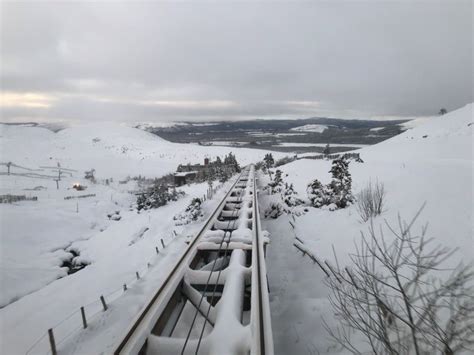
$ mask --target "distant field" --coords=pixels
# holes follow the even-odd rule
[[[257,120],[225,122],[185,122],[173,126],[161,127],[148,126],[139,128],[146,130],[172,142],[181,143],[190,143],[205,145],[255,148],[286,152],[300,153],[313,152],[322,152],[326,144],[330,144],[332,153],[353,150],[365,146],[375,144],[394,136],[406,130],[406,120],[379,121],[335,119],[327,118],[311,118],[296,120]]]

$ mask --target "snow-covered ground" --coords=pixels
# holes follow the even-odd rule
[[[95,124],[70,127],[55,133],[45,128],[17,126],[0,125],[0,145],[2,162],[10,161],[16,164],[35,169],[41,166],[55,166],[59,162],[63,167],[75,169],[80,172],[79,177],[86,170],[95,169],[97,178],[121,178],[140,175],[150,177],[159,176],[176,171],[177,164],[202,163],[205,156],[213,159],[218,155],[224,156],[235,148],[209,147],[172,143],[145,131],[116,124]],[[242,165],[259,160],[264,152],[259,153],[252,149],[240,149],[237,158]]]
[[[376,128],[371,128],[370,131],[372,131],[376,132],[381,130],[385,128],[386,127],[374,127]]]
[[[314,124],[308,124],[301,126],[292,128],[291,130],[293,131],[304,132],[308,132],[321,133],[325,131],[328,127],[326,125]]]
[[[11,162],[35,171],[11,167],[12,176],[0,175],[0,194],[18,194],[38,197],[38,201],[27,201],[0,205],[1,247],[0,354],[23,354],[39,339],[31,353],[45,353],[48,348],[46,330],[62,322],[55,330],[60,352],[74,354],[109,353],[140,308],[164,278],[186,246],[186,238],[198,230],[203,221],[176,227],[172,217],[185,209],[193,197],[202,196],[208,188],[206,184],[183,186],[186,196],[159,209],[139,213],[129,209],[136,197],[129,192],[136,189],[136,182],[119,183],[128,176],[158,177],[174,171],[178,164],[202,162],[204,157],[222,156],[232,150],[242,165],[261,160],[266,152],[250,149],[174,144],[141,130],[109,124],[95,124],[65,129],[56,133],[43,128],[0,125],[0,147],[1,163]],[[383,182],[387,191],[386,210],[374,223],[395,222],[399,213],[408,220],[425,201],[427,205],[414,229],[429,221],[429,235],[442,244],[461,248],[453,262],[473,260],[473,189],[472,104],[442,117],[434,117],[394,138],[359,150],[364,163],[350,162],[355,194],[370,181]],[[360,230],[367,230],[369,224],[360,222],[355,206],[333,212],[311,208],[296,219],[295,229],[290,227],[288,215],[275,220],[262,220],[263,228],[270,231],[272,241],[267,256],[275,349],[278,354],[317,354],[340,353],[338,349],[331,348],[321,323],[321,316],[333,322],[321,271],[291,245],[296,234],[316,256],[331,260],[333,244],[341,263],[346,262]],[[293,183],[301,198],[306,197],[306,185],[316,178],[327,184],[330,179],[330,161],[302,159],[280,167],[286,182]],[[82,270],[69,276],[60,266],[63,260],[71,257],[71,250],[79,253],[79,259],[89,264]],[[58,163],[76,171],[62,177],[57,190],[54,180],[40,175],[53,175],[52,171],[41,166],[55,167]],[[203,204],[206,217],[226,190],[224,185],[214,199]],[[88,330],[79,330],[82,326],[79,309],[85,305],[89,323]],[[97,185],[84,179],[84,170],[96,169]],[[104,295],[110,306],[108,312],[101,312],[100,295]],[[88,185],[85,191],[75,191],[71,186],[76,182]],[[121,221],[109,220],[107,215],[120,211]],[[96,194],[87,198],[65,200],[63,197]],[[269,197],[261,192],[263,210]],[[138,270],[142,279],[131,284]],[[128,283],[129,289],[123,293],[123,283]],[[275,159],[285,155],[273,152]],[[6,166],[0,166],[0,172],[6,173]],[[160,247],[162,238],[167,248]],[[260,184],[266,184],[263,175]]]
[[[353,182],[353,192],[356,193],[370,181],[383,183],[387,192],[385,212],[374,220],[375,226],[383,225],[385,220],[396,225],[398,212],[407,220],[411,219],[419,208],[426,202],[426,206],[414,227],[414,232],[420,232],[423,225],[428,222],[428,236],[434,238],[434,242],[446,246],[459,248],[459,252],[444,265],[451,267],[461,261],[467,263],[474,260],[473,197],[473,104],[441,117],[434,117],[400,135],[378,144],[358,150],[364,163],[351,162],[350,166]],[[297,217],[295,222],[285,214],[276,220],[265,220],[262,225],[272,234],[267,261],[271,299],[272,317],[276,354],[298,353],[321,354],[340,353],[335,348],[331,348],[321,322],[322,315],[331,324],[331,313],[326,294],[322,272],[307,258],[303,258],[292,245],[295,235],[321,260],[333,260],[333,245],[341,264],[349,263],[349,253],[354,252],[354,241],[358,240],[361,231],[367,231],[370,222],[361,222],[355,206],[333,212],[310,207],[304,215]],[[283,171],[284,182],[293,183],[301,198],[306,198],[306,185],[316,178],[325,184],[330,181],[331,161],[302,159],[277,168]],[[272,197],[262,194],[262,210]],[[296,229],[290,228],[290,221],[295,225]]]
[[[214,158],[233,151],[241,165],[261,160],[266,152],[256,150],[218,147],[204,147],[187,144],[174,144],[141,130],[112,124],[91,124],[67,128],[56,133],[42,127],[14,126],[0,125],[0,139],[1,163],[12,162],[11,175],[7,175],[7,165],[0,166],[0,195],[10,194],[37,197],[38,201],[23,201],[10,204],[0,204],[0,282],[0,354],[23,354],[41,337],[40,343],[32,349],[32,353],[44,353],[48,348],[46,331],[74,313],[55,330],[58,343],[74,329],[81,326],[79,307],[89,305],[85,310],[89,317],[100,310],[99,296],[104,295],[109,302],[116,298],[108,313],[90,320],[90,333],[74,333],[59,345],[61,349],[73,353],[95,353],[114,345],[115,337],[125,329],[138,310],[164,277],[186,245],[184,241],[197,230],[203,221],[181,226],[174,225],[173,216],[183,211],[194,197],[203,197],[208,187],[206,183],[180,187],[186,195],[177,201],[155,210],[138,213],[131,208],[136,199],[137,183],[132,180],[125,183],[127,176],[144,176],[151,178],[174,172],[179,164],[202,163],[205,157]],[[67,269],[61,267],[63,261],[73,258],[73,253],[80,253],[76,260],[89,265],[75,274],[67,275]],[[147,280],[141,280],[122,296],[122,284],[136,280],[136,270]],[[65,169],[57,188],[54,168],[59,163]],[[84,170],[95,169],[96,184],[84,179]],[[217,198],[204,203],[205,216],[211,212]],[[71,187],[76,183],[87,185],[87,190],[77,191]],[[108,216],[117,212],[122,216],[119,221],[111,220]],[[100,334],[96,339],[97,332],[106,332],[107,340]],[[168,247],[162,250],[161,238]],[[104,318],[114,318],[113,325]],[[162,251],[156,255],[156,245]],[[96,195],[83,198],[76,198],[85,195]],[[219,193],[224,194],[225,186]]]

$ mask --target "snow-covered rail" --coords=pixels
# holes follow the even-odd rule
[[[114,353],[120,354],[273,354],[273,345],[264,250],[269,239],[261,233],[254,166],[249,166],[241,174],[202,229],[196,236],[162,285],[136,318]]]

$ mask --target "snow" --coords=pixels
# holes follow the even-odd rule
[[[81,173],[95,167],[97,177],[102,178],[112,177],[121,179],[127,176],[160,176],[174,172],[178,164],[197,163],[202,163],[205,157],[214,158],[218,155],[222,156],[237,148],[210,147],[171,143],[151,133],[117,124],[109,123],[96,123],[70,127],[55,133],[45,128],[3,125],[0,124],[0,144],[2,151],[2,161],[11,161],[16,164],[31,168],[37,168],[41,166],[55,166],[59,162],[61,166],[76,169]],[[265,153],[250,149],[239,149],[238,160],[243,165],[262,159]]]
[[[31,171],[13,166],[8,177],[6,166],[0,166],[0,194],[37,196],[39,201],[26,201],[10,204],[0,204],[1,245],[0,274],[2,291],[0,295],[0,352],[7,354],[25,353],[36,340],[43,337],[33,353],[44,352],[48,347],[45,332],[74,312],[73,316],[55,330],[58,341],[81,324],[79,307],[91,304],[85,308],[93,328],[102,330],[97,334],[88,331],[75,333],[61,344],[61,349],[73,353],[96,353],[98,349],[107,349],[115,344],[116,338],[127,326],[147,297],[164,277],[186,245],[187,236],[194,234],[203,223],[202,219],[193,223],[177,226],[173,216],[187,207],[193,198],[204,196],[208,188],[207,183],[179,187],[186,193],[185,197],[158,209],[139,213],[130,208],[136,199],[137,182],[127,181],[126,176],[145,176],[152,179],[174,171],[179,164],[202,163],[205,157],[225,156],[231,148],[208,147],[170,143],[148,132],[116,124],[95,123],[86,125],[69,127],[56,133],[41,127],[0,125],[0,145],[2,163],[10,161],[19,166],[35,170]],[[253,149],[232,148],[239,162],[243,165],[262,159],[266,152]],[[61,267],[63,260],[70,260],[90,264],[78,272],[67,276],[67,269]],[[58,163],[64,168],[72,169],[71,174],[63,174],[57,190],[53,177],[58,173],[40,166],[56,167]],[[117,312],[100,314],[100,294],[106,295],[107,302],[114,301],[110,310],[117,308]],[[226,188],[222,188],[214,199],[203,203],[203,219],[208,215]],[[95,169],[96,185],[84,178],[84,170]],[[87,186],[86,191],[77,191],[71,188],[76,183]],[[86,198],[64,199],[69,196],[79,196],[85,194],[96,195]],[[116,215],[119,210],[120,220],[108,219],[107,215]],[[123,282],[129,285],[129,290],[122,295]],[[135,271],[140,273],[141,279],[136,281]],[[161,238],[167,246],[162,251]],[[136,282],[137,286],[130,287],[130,281]],[[72,251],[80,252],[76,259]],[[155,253],[158,245],[160,254]]]
[[[276,146],[285,147],[327,147],[325,146],[329,143],[297,143],[290,142],[286,143],[280,143]],[[334,143],[330,143],[331,148],[332,147],[364,147],[369,146],[366,144],[352,144]]]
[[[32,353],[45,353],[48,348],[46,330],[62,322],[55,334],[59,340],[71,333],[59,346],[61,353],[80,354],[109,353],[144,303],[162,281],[186,247],[185,241],[202,226],[203,220],[176,227],[173,216],[185,209],[194,197],[202,197],[208,188],[207,184],[182,186],[186,196],[161,208],[140,213],[129,209],[135,200],[136,181],[118,182],[128,176],[158,177],[175,171],[178,164],[201,163],[204,158],[227,154],[230,148],[175,144],[138,129],[111,124],[95,124],[67,128],[56,133],[41,127],[0,125],[1,161],[39,170],[32,172],[12,166],[12,175],[6,176],[6,166],[0,166],[0,194],[37,196],[39,201],[24,201],[11,204],[0,204],[0,274],[2,291],[0,295],[0,353],[5,354],[23,354],[42,336]],[[462,260],[468,262],[473,260],[473,117],[472,104],[443,116],[428,118],[396,137],[358,150],[364,163],[350,162],[354,193],[371,181],[383,182],[387,193],[385,212],[373,222],[377,225],[396,222],[398,213],[409,220],[426,201],[426,205],[415,227],[416,232],[429,221],[428,233],[436,242],[460,249],[448,267]],[[332,325],[333,319],[326,297],[327,291],[322,283],[324,276],[317,266],[295,249],[293,243],[296,235],[308,250],[321,259],[332,259],[332,246],[336,250],[340,263],[347,263],[361,230],[366,232],[369,224],[361,222],[355,206],[333,212],[312,208],[293,220],[286,214],[275,220],[262,220],[262,226],[272,234],[267,256],[275,348],[276,354],[301,353],[339,354],[340,350],[330,347],[320,320],[322,315]],[[306,185],[316,177],[323,183],[329,183],[331,161],[303,159],[279,167],[285,182],[292,183],[300,198],[306,198]],[[253,149],[231,148],[242,165],[261,160],[266,152]],[[39,166],[57,166],[76,170],[62,177],[57,190],[53,179],[42,176],[55,174]],[[60,265],[73,257],[72,251],[80,252],[75,261],[90,264],[78,272],[70,275]],[[214,199],[203,203],[203,219],[207,217],[224,194],[227,185],[220,189]],[[243,225],[238,227],[233,243],[245,243],[249,237]],[[90,328],[71,332],[82,327],[79,309],[85,305]],[[83,171],[95,168],[98,182],[93,184],[83,178]],[[108,312],[101,312],[100,295],[104,295],[109,305]],[[261,211],[272,197],[261,191]],[[75,191],[71,186],[77,182],[88,187],[86,191]],[[106,215],[120,211],[120,221],[110,220]],[[87,198],[64,200],[68,196],[79,196],[84,194],[96,194]],[[267,182],[262,175],[259,189]],[[273,152],[275,160],[285,155]],[[218,235],[209,235],[209,244],[213,239]],[[140,280],[136,280],[135,271],[140,273]],[[105,178],[114,180],[106,186]],[[124,293],[123,283],[130,288]],[[167,247],[162,249],[161,238]]]
[[[433,118],[431,117],[417,117],[419,118],[410,119],[412,120],[399,124],[399,126],[403,129],[409,129],[417,127],[421,125],[423,125],[428,122]]]
[[[463,108],[440,117],[428,118],[424,123],[388,140],[359,150],[363,163],[351,161],[350,166],[353,182],[353,192],[357,193],[370,181],[384,183],[387,192],[385,212],[373,221],[377,229],[385,220],[392,225],[396,225],[399,212],[403,219],[410,220],[426,201],[426,206],[414,226],[413,233],[419,233],[424,225],[428,222],[428,236],[434,239],[433,243],[460,249],[447,263],[445,267],[452,267],[461,261],[468,263],[474,261],[473,252],[473,200],[473,104]],[[350,263],[349,255],[354,252],[354,243],[358,240],[361,231],[367,232],[370,222],[362,223],[354,205],[345,209],[330,211],[309,207],[307,213],[292,219],[286,214],[275,220],[263,220],[263,227],[270,232],[272,242],[268,251],[267,266],[272,297],[271,304],[276,354],[299,353],[340,354],[340,350],[330,347],[321,320],[322,315],[330,324],[334,321],[328,304],[321,270],[292,245],[296,237],[320,260],[333,260],[333,245],[341,265]],[[292,183],[300,198],[306,198],[306,188],[308,183],[317,177],[323,184],[330,181],[331,161],[302,159],[277,168],[282,170],[284,182]],[[262,194],[262,210],[275,198]],[[261,185],[267,183],[267,177],[262,177]],[[288,223],[294,223],[294,230]],[[385,237],[391,234],[386,231]]]
[[[371,128],[370,131],[372,131],[376,132],[384,129],[386,127],[374,127],[376,128]]]
[[[301,126],[292,128],[290,129],[293,131],[304,132],[308,132],[321,133],[328,129],[328,126],[324,125],[314,124],[309,124]]]

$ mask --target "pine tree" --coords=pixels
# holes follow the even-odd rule
[[[303,204],[303,201],[297,197],[297,193],[294,191],[294,187],[293,184],[287,185],[289,184],[285,183],[285,187],[282,192],[282,197],[284,202],[287,206],[292,207]]]
[[[332,191],[332,203],[335,203],[338,208],[344,208],[354,200],[351,190],[352,186],[352,180],[351,175],[349,171],[349,163],[346,159],[342,158],[337,159],[333,160],[332,165],[330,172],[332,175],[332,180],[329,187]]]
[[[268,182],[268,186],[270,189],[271,193],[279,192],[281,191],[283,186],[283,182],[281,174],[282,174],[281,170],[277,169],[279,170],[276,170],[273,180],[269,183]]]
[[[273,167],[274,165],[274,159],[271,153],[267,153],[264,158],[265,165],[267,169]]]
[[[309,198],[313,207],[319,208],[326,205],[330,205],[332,198],[332,191],[328,187],[324,185],[317,179],[316,179],[308,185],[307,192]]]

